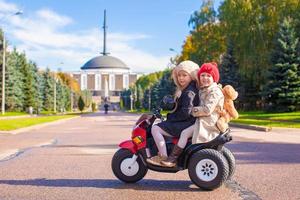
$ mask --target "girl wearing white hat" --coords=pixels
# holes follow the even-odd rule
[[[176,101],[176,107],[172,112],[167,114],[167,120],[157,124],[153,126],[151,130],[153,137],[158,149],[158,155],[147,159],[147,162],[156,165],[162,165],[160,162],[167,159],[167,151],[164,136],[171,137],[179,137],[182,133],[187,132],[193,132],[195,120],[197,120],[191,114],[193,106],[199,104],[197,84],[196,83],[197,77],[197,73],[199,66],[195,63],[191,61],[183,61],[174,68],[172,72],[172,77],[177,87],[175,95]],[[180,155],[185,145],[187,138],[181,137],[177,145],[175,145],[171,155],[176,158]]]

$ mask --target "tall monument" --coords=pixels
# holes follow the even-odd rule
[[[103,31],[103,50],[100,56],[97,56],[87,61],[79,70],[81,71],[71,72],[71,74],[78,82],[80,86],[81,90],[88,90],[92,92],[93,101],[100,102],[107,98],[109,98],[111,102],[119,103],[121,90],[128,89],[130,85],[134,83],[142,73],[137,73],[131,72],[130,68],[126,65],[123,61],[116,57],[108,55],[107,46],[107,33],[106,14],[106,10],[104,10]]]

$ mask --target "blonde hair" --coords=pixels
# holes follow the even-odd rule
[[[181,94],[178,90],[182,91],[183,88],[182,88],[178,82],[178,75],[179,71],[183,71],[187,72],[190,76],[192,80],[193,81],[197,81],[197,73],[199,69],[199,65],[189,60],[187,60],[180,63],[174,68],[173,67],[172,74],[172,78],[174,82],[177,87],[175,94],[175,96],[178,96],[178,99],[181,95]]]
[[[188,60],[184,61],[183,61],[173,68],[172,73],[172,78],[176,86],[177,86],[176,89],[174,96],[174,98],[176,102],[175,108],[171,111],[171,113],[175,111],[177,108],[177,99],[181,96],[183,88],[180,85],[178,81],[178,75],[179,71],[183,71],[187,72],[190,76],[192,81],[196,81],[197,83],[197,73],[199,69],[199,65],[192,61]]]

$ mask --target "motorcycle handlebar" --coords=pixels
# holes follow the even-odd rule
[[[154,116],[159,119],[163,119],[162,114],[160,113],[162,109],[159,107],[153,110],[153,112]]]

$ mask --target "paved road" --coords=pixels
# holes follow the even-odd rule
[[[287,130],[277,129],[273,132],[266,133],[234,128],[232,132],[234,139],[228,146],[234,153],[237,160],[237,169],[232,181],[228,182],[225,186],[210,192],[201,190],[191,183],[188,176],[187,170],[172,174],[149,171],[143,180],[135,184],[125,184],[116,179],[113,174],[110,166],[112,155],[116,151],[118,142],[129,139],[131,128],[138,116],[133,114],[111,113],[107,116],[99,113],[84,116],[53,125],[15,135],[5,134],[0,134],[0,199],[113,199],[214,199],[234,200],[239,199],[300,199],[300,134],[299,129],[293,129]]]

